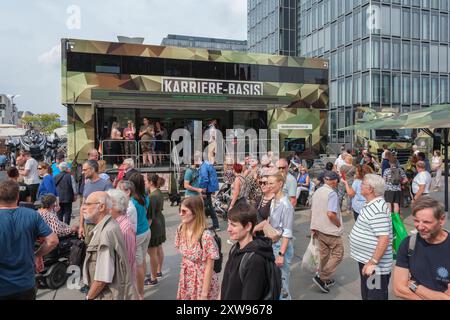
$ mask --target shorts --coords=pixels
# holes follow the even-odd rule
[[[389,203],[395,203],[400,204],[401,202],[401,195],[402,195],[401,191],[385,191],[385,201]]]
[[[145,261],[145,259],[148,249],[151,237],[151,234],[149,229],[148,231],[140,235],[136,236],[136,265],[139,266]]]

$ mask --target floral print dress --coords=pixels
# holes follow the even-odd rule
[[[206,230],[201,237],[202,247],[198,241],[195,245],[191,246],[188,241],[181,236],[180,228],[178,228],[175,240],[175,245],[182,255],[182,261],[177,296],[177,300],[200,300],[201,298],[202,290],[207,258],[215,260],[219,259],[219,251],[215,241],[211,232]],[[210,289],[208,295],[208,300],[217,300],[220,292],[220,286],[218,276],[213,270],[213,273]]]

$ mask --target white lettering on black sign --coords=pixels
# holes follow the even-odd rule
[[[184,79],[162,78],[162,92],[168,93],[187,94],[217,95],[234,95],[255,96],[259,96],[263,95],[263,84],[259,82],[243,82],[219,81]]]

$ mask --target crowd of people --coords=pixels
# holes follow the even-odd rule
[[[350,256],[358,267],[361,283],[361,298],[365,300],[385,300],[389,298],[389,284],[392,274],[394,294],[405,299],[450,299],[450,240],[445,229],[445,214],[441,204],[430,196],[432,180],[425,157],[419,153],[413,154],[405,171],[390,150],[386,150],[379,161],[365,150],[359,159],[343,149],[335,163],[328,163],[318,177],[309,176],[307,165],[298,158],[277,158],[270,152],[262,157],[261,162],[249,156],[241,164],[227,158],[224,167],[224,188],[229,188],[230,194],[226,218],[231,249],[225,267],[221,268],[222,254],[217,234],[221,230],[213,201],[220,188],[218,176],[213,163],[196,153],[192,164],[183,175],[184,197],[179,207],[180,224],[175,233],[175,246],[182,256],[177,296],[181,300],[232,300],[291,299],[290,276],[295,249],[294,238],[300,236],[293,230],[296,205],[311,206],[310,238],[315,239],[319,260],[312,282],[325,294],[336,284],[334,277],[344,256],[345,241],[349,240]],[[34,276],[43,269],[43,257],[58,245],[58,237],[75,234],[86,243],[86,254],[82,268],[83,291],[87,300],[143,300],[146,286],[156,286],[163,276],[164,253],[163,246],[167,239],[164,213],[164,197],[160,189],[166,181],[156,174],[142,174],[135,168],[133,159],[125,159],[121,164],[118,176],[113,180],[100,169],[105,165],[96,149],[90,151],[81,169],[81,176],[76,182],[69,163],[60,154],[54,164],[39,163],[26,152],[21,153],[23,169],[12,168],[8,170],[8,180],[0,182],[0,241],[3,253],[0,257],[0,299],[34,299],[36,295]],[[396,232],[392,217],[399,216],[406,188],[411,191],[412,212],[417,233],[404,239],[398,247],[392,245]],[[350,211],[356,220],[347,239],[344,234],[344,211]],[[71,224],[72,206],[79,196],[81,205],[79,225]],[[442,164],[436,151],[429,170],[439,171]],[[38,212],[23,205],[36,200],[39,205]],[[219,281],[218,272],[224,272],[223,281]],[[440,181],[434,181],[434,187],[439,189]],[[38,238],[39,250],[33,250]],[[279,287],[273,280],[279,275]],[[397,261],[394,267],[394,253]]]

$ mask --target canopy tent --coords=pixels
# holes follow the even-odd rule
[[[444,148],[444,154],[445,170],[444,174],[445,184],[445,210],[448,214],[449,202],[448,194],[449,190],[448,180],[449,162],[448,147],[450,146],[449,142],[450,116],[450,105],[439,105],[421,109],[416,111],[378,119],[339,129],[337,131],[356,130],[371,130],[394,129],[421,129],[434,138],[434,135],[431,129],[443,129],[442,134],[444,138],[444,142],[440,142]]]

